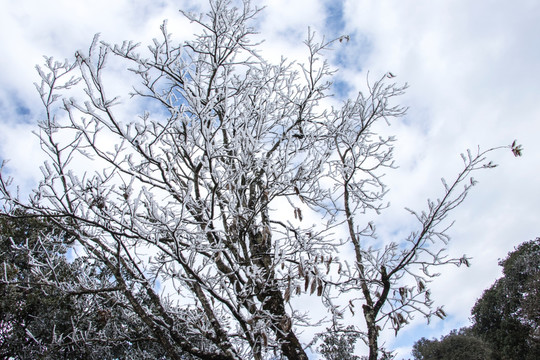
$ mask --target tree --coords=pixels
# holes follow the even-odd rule
[[[473,335],[469,328],[463,328],[458,331],[454,330],[445,336],[442,336],[440,340],[435,339],[431,340],[423,338],[419,340],[414,344],[412,353],[415,360],[436,360],[440,359],[449,360],[459,360],[463,359],[480,360],[489,360],[493,359],[491,348],[479,338]]]
[[[156,344],[155,340],[148,336],[137,317],[129,316],[115,305],[113,299],[106,291],[97,293],[73,288],[78,277],[85,273],[96,282],[105,283],[106,273],[93,264],[86,263],[84,258],[78,258],[71,262],[64,255],[69,248],[61,230],[41,219],[33,217],[25,217],[23,212],[14,212],[19,218],[0,218],[0,288],[0,358],[27,359],[31,358],[50,359],[68,358],[73,359],[91,359],[146,358],[161,359],[166,355]],[[57,286],[60,283],[71,284],[71,290]],[[55,269],[54,273],[40,273],[44,268]],[[46,263],[46,267],[39,265]]]
[[[491,344],[499,357],[503,359],[508,358],[535,359],[540,358],[540,324],[538,316],[538,294],[540,290],[540,237],[522,244],[499,263],[503,268],[503,277],[499,279],[488,289],[484,292],[482,296],[476,303],[472,310],[473,320],[473,331]]]
[[[358,334],[352,326],[345,329],[339,333],[331,329],[327,329],[328,333],[320,334],[315,337],[314,341],[322,340],[322,344],[318,347],[317,352],[323,355],[326,360],[360,360],[359,356],[354,355],[355,344],[358,339]]]
[[[54,288],[44,289],[35,284],[40,281],[32,272],[34,262],[52,261],[60,274],[65,275],[69,266],[62,256],[66,249],[50,244],[51,258],[46,257],[47,253],[39,250],[40,244],[37,240],[42,232],[52,232],[51,227],[35,219],[24,221],[9,221],[5,219],[0,219],[0,259],[2,266],[0,270],[1,279],[0,284],[0,354],[1,358],[30,358],[38,354],[42,355],[46,351],[42,342],[34,339],[47,339],[50,343],[52,325],[57,323],[57,331],[64,332],[65,325],[69,325],[69,315],[73,310],[73,304],[59,296]],[[30,251],[38,256],[29,256]]]
[[[503,269],[504,276],[496,281],[494,285],[485,291],[472,309],[473,321],[472,327],[454,331],[438,340],[428,340],[423,338],[416,342],[413,350],[413,354],[417,360],[462,358],[473,359],[537,359],[540,354],[540,343],[538,315],[538,303],[540,264],[540,238],[522,244],[516,249],[508,254],[507,258],[499,262]]]
[[[333,322],[341,325],[345,310],[359,315],[354,328],[369,346],[369,360],[375,360],[379,355],[378,334],[387,326],[398,331],[415,312],[444,317],[442,308],[433,309],[427,285],[433,266],[469,264],[467,258],[448,259],[442,253],[448,240],[444,219],[463,200],[473,184],[471,172],[495,166],[484,158],[493,149],[463,154],[464,167],[453,182],[445,183],[441,200],[429,201],[426,212],[413,212],[419,228],[401,243],[389,243],[378,249],[369,246],[376,230],[371,222],[361,224],[367,214],[384,210],[383,196],[388,192],[380,176],[392,167],[393,136],[378,136],[374,127],[406,113],[393,102],[407,87],[385,82],[394,75],[370,83],[367,91],[335,108],[327,106],[333,72],[322,54],[339,41],[317,41],[313,33],[307,34],[307,63],[299,65],[285,60],[273,65],[261,58],[250,38],[254,31],[249,24],[259,11],[246,0],[238,10],[225,0],[212,0],[206,17],[184,13],[187,18],[201,26],[201,34],[183,44],[175,44],[164,23],[161,40],[155,40],[145,57],[133,41],[113,46],[95,38],[87,55],[77,51],[74,62],[46,59],[45,69],[37,68],[43,81],[37,86],[47,114],[39,124],[42,147],[50,159],[43,167],[44,177],[28,203],[20,200],[11,192],[8,178],[0,177],[0,189],[8,215],[13,205],[49,219],[75,241],[84,261],[97,264],[107,275],[100,284],[85,273],[77,278],[77,287],[93,293],[108,293],[119,307],[135,315],[170,358],[179,360],[184,352],[203,359],[268,358],[279,354],[290,359],[308,359],[298,334],[298,327],[313,325],[290,301],[296,296],[319,295]],[[121,61],[139,80],[130,97],[109,96],[106,62]],[[344,248],[354,253],[353,266],[337,254]],[[318,225],[305,225],[303,218],[316,217]],[[514,143],[510,147],[517,156],[522,149]],[[67,290],[74,285],[58,283]]]

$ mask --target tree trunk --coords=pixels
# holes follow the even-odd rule
[[[260,290],[257,295],[258,299],[263,303],[263,309],[272,315],[272,329],[274,332],[277,340],[281,345],[282,353],[290,360],[309,360],[300,342],[292,330],[292,322],[285,308],[285,304],[283,296],[275,279],[275,274],[271,265],[271,260],[267,255],[271,250],[270,234],[263,235],[261,232],[251,233],[250,239],[253,261],[258,266],[264,270],[264,274],[263,279],[269,280],[259,284]]]
[[[292,323],[290,318],[286,312],[282,295],[280,291],[275,288],[272,288],[262,292],[261,297],[266,297],[266,300],[263,306],[264,309],[274,315],[274,331],[277,339],[281,344],[282,353],[290,360],[309,360],[300,342],[292,330]]]
[[[374,310],[368,305],[363,305],[363,309],[364,315],[368,329],[368,339],[369,355],[368,360],[377,360],[378,356],[378,330],[376,326]]]

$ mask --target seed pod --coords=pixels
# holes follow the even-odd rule
[[[263,331],[261,334],[262,341],[263,339],[263,344],[265,348],[268,346],[268,339],[265,333]]]
[[[302,263],[302,260],[300,260],[298,264],[298,273],[299,277],[304,277],[304,271]]]
[[[319,282],[317,290],[317,296],[321,297],[323,292],[324,286],[321,280],[319,278],[318,280]]]

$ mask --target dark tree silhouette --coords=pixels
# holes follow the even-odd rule
[[[540,323],[538,315],[538,294],[540,290],[540,238],[523,243],[505,259],[499,263],[503,268],[504,276],[496,281],[490,288],[485,291],[472,310],[474,324],[473,329],[477,334],[491,344],[500,358],[527,359],[538,359],[540,355]]]

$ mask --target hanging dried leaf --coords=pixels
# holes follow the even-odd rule
[[[431,301],[430,296],[431,295],[429,290],[428,289],[425,293],[425,300],[426,302],[430,302]]]
[[[323,282],[322,284],[322,280],[318,286],[317,291],[317,296],[322,296],[323,291],[324,287]]]
[[[263,344],[265,348],[268,346],[268,340],[267,336],[263,331],[261,334],[261,339],[262,337]]]
[[[441,319],[444,319],[446,316],[446,314],[442,308],[438,308],[435,312],[435,315]]]
[[[405,318],[401,313],[398,313],[397,316],[398,321],[400,325],[408,322],[406,320]]]
[[[420,293],[424,291],[425,290],[425,286],[423,282],[421,281],[423,280],[419,280],[418,283],[418,288]]]
[[[407,289],[404,287],[400,287],[399,289],[399,293],[401,298],[400,300],[402,304],[405,302],[407,295]]]
[[[290,300],[291,292],[291,288],[289,287],[288,286],[285,290],[284,294],[284,298],[285,302],[289,302]]]
[[[263,227],[263,237],[265,241],[271,236],[271,231],[269,226],[267,225]]]
[[[311,286],[310,295],[311,295],[316,291],[317,287],[317,283],[316,279],[314,279],[311,284]]]
[[[517,145],[517,140],[514,140],[514,141],[511,146],[512,153],[513,153],[515,157],[522,156],[522,152],[523,150],[522,145]]]

